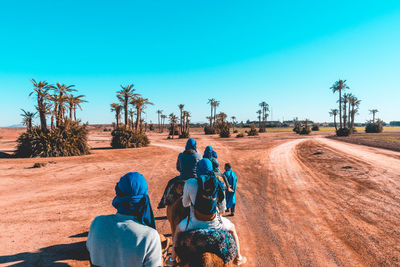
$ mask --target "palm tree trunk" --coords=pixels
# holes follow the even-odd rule
[[[337,132],[338,129],[337,128],[336,115],[334,115],[334,121],[335,129]]]
[[[213,105],[214,104],[210,103],[211,108],[210,121],[210,127],[212,127],[212,123],[213,113]]]
[[[74,105],[74,119],[76,122],[76,105]]]
[[[69,113],[70,117],[70,121],[71,120],[73,119],[73,107],[71,104],[69,108],[70,110],[70,115]]]
[[[341,99],[342,101],[341,96],[341,89],[339,89],[339,114],[340,124],[340,128],[342,128],[342,112],[341,109],[342,111]]]
[[[136,132],[138,132],[140,126],[141,112],[140,108],[137,108],[137,112],[136,127]]]

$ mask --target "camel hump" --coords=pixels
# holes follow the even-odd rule
[[[212,229],[197,229],[179,233],[175,250],[182,262],[188,263],[201,260],[207,253],[212,254],[221,259],[224,264],[228,263],[236,257],[237,253],[237,247],[231,234],[222,230]],[[209,260],[214,259],[214,258],[210,256]]]

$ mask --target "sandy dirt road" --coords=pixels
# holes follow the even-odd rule
[[[290,133],[268,133],[254,138],[240,138],[221,139],[214,136],[194,135],[202,152],[206,145],[212,145],[218,153],[220,165],[230,161],[239,178],[236,217],[229,217],[236,225],[244,254],[250,259],[246,266],[371,266],[400,264],[400,192],[399,153],[342,143],[317,136],[302,138]],[[108,145],[101,137],[92,138],[94,150],[92,155],[81,157],[42,159],[0,159],[0,264],[19,266],[88,266],[88,257],[84,244],[91,219],[100,214],[114,213],[111,203],[116,182],[126,171],[138,171],[144,174],[149,184],[152,204],[154,209],[167,181],[176,175],[175,163],[178,152],[185,144],[185,140],[165,140],[163,136],[155,135],[151,137],[153,145],[146,148],[121,150],[102,149]],[[158,231],[165,234],[170,233],[164,210],[156,210]],[[34,162],[49,162],[45,168],[30,169]]]

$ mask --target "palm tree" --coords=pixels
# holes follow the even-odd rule
[[[162,114],[161,117],[161,132],[163,132],[165,121],[165,119],[168,117],[164,114]]]
[[[59,126],[65,117],[65,109],[64,104],[69,101],[68,100],[68,93],[70,93],[77,90],[73,89],[74,85],[70,85],[68,86],[64,84],[56,83],[56,86],[52,86],[52,88],[55,92],[56,97],[54,99],[56,100],[54,104],[58,106],[58,111],[56,114],[56,126]]]
[[[369,110],[370,112],[371,115],[372,113],[373,117],[372,122],[375,123],[375,114],[379,112],[377,109],[373,109]]]
[[[183,131],[183,112],[184,104],[179,104],[178,106],[180,110],[180,132],[182,135]]]
[[[136,97],[141,95],[133,93],[135,91],[134,86],[135,85],[131,84],[126,86],[120,85],[122,89],[119,91],[117,91],[117,96],[120,102],[123,103],[124,115],[125,123],[125,127],[129,126],[128,125],[128,106],[131,100]]]
[[[209,103],[211,108],[210,121],[210,127],[212,127],[213,111],[214,104],[215,100],[214,98],[210,98],[212,99],[208,99],[208,105]]]
[[[76,121],[76,109],[78,108],[82,110],[82,108],[80,104],[83,103],[87,102],[88,101],[81,99],[86,96],[82,95],[78,95],[80,96],[74,96],[73,101],[74,120]]]
[[[234,132],[235,130],[234,128],[235,126],[236,121],[235,123],[236,117],[234,116],[231,117],[232,121],[232,126]]]
[[[267,113],[269,110],[269,105],[264,101],[259,104],[259,105],[262,109],[262,115],[263,127],[261,128],[265,128],[265,124],[267,116],[268,116]]]
[[[111,106],[111,111],[117,113],[115,114],[116,120],[116,128],[120,128],[119,127],[120,114],[122,110],[122,106],[116,103],[112,103]]]
[[[53,87],[50,85],[45,81],[41,81],[37,82],[33,79],[31,79],[31,81],[34,86],[33,91],[28,95],[30,96],[34,93],[36,93],[37,97],[37,105],[36,107],[39,113],[41,127],[41,131],[43,132],[47,132],[46,114],[48,111],[49,105],[47,101],[48,101],[49,97],[49,90]]]
[[[23,113],[23,114],[20,115],[23,117],[23,124],[27,126],[27,130],[28,132],[31,131],[32,127],[32,121],[36,114],[37,114],[36,112],[34,113],[27,111],[26,111],[23,109],[21,109]]]
[[[136,131],[138,132],[140,128],[141,119],[141,115],[143,110],[146,106],[147,105],[152,105],[154,104],[150,102],[148,98],[136,97],[129,103],[135,106],[136,110]]]
[[[351,99],[350,103],[351,105],[351,120],[350,129],[354,130],[353,129],[354,127],[355,115],[356,114],[357,114],[361,100],[357,99],[357,97],[353,96]]]
[[[331,109],[330,113],[329,111],[330,116],[334,116],[334,121],[335,129],[337,132],[337,128],[336,117],[338,114],[338,110],[336,109]]]
[[[340,128],[342,128],[342,98],[341,93],[342,95],[342,90],[349,89],[349,88],[346,84],[346,80],[342,80],[340,79],[334,83],[330,88],[333,92],[333,93],[338,92],[339,92],[339,114],[340,124]]]
[[[349,98],[349,94],[344,94],[342,98],[343,106],[343,127],[346,128],[347,128],[347,124],[346,123],[348,118],[347,113],[347,105]]]
[[[129,121],[130,119],[129,126],[131,128],[133,128],[133,120],[134,112],[131,108],[128,112],[129,112]]]
[[[223,113],[225,112],[220,112],[217,116],[218,120],[222,123],[224,123],[225,119],[227,118],[227,114]]]
[[[214,125],[215,127],[216,119],[216,115],[217,117],[216,110],[220,103],[220,101],[214,101],[213,108],[214,106]]]
[[[175,114],[171,113],[169,116],[170,121],[171,125],[171,131],[172,139],[174,139],[175,130],[175,126],[177,122],[177,116],[176,118]]]
[[[160,110],[157,110],[158,118],[158,119],[159,132],[161,132],[161,126],[160,122],[162,113],[164,111]]]
[[[262,110],[258,110],[256,113],[258,114],[259,123],[258,127],[259,126],[260,129],[261,125],[261,118]]]
[[[184,124],[184,132],[188,133],[189,135],[189,125],[190,121],[189,119],[191,116],[190,112],[186,111],[183,112]]]

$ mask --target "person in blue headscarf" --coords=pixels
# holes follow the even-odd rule
[[[212,162],[213,170],[219,179],[223,182],[225,186],[228,191],[231,191],[231,187],[227,179],[219,170],[219,164],[217,160],[218,156],[216,151],[210,146],[207,146],[203,154],[203,158],[207,158],[208,159]]]
[[[219,172],[218,168],[219,166],[219,164],[217,160],[217,154],[213,149],[211,146],[207,146],[203,154],[203,158],[205,158],[209,159],[212,163],[214,171],[215,172]]]
[[[173,188],[175,184],[180,183],[184,183],[187,179],[191,178],[196,177],[196,168],[198,161],[202,159],[202,155],[197,152],[197,146],[196,142],[193,138],[189,138],[187,142],[184,151],[178,155],[176,164],[176,168],[180,173],[180,175],[170,180],[167,185],[165,189],[162,197],[159,203],[157,208],[160,209],[171,203],[166,203],[171,201],[168,196],[172,194],[173,196]],[[175,200],[176,197],[173,197],[170,199]]]
[[[226,203],[226,208],[227,208],[226,212],[231,212],[231,216],[234,216],[235,211],[236,197],[237,181],[237,177],[235,173],[231,168],[231,164],[226,162],[225,166],[225,170],[224,175],[227,179],[230,186],[231,190],[227,190],[225,191]]]
[[[218,180],[213,170],[212,162],[207,158],[206,158],[199,161],[197,168],[197,178],[191,178],[185,182],[182,203],[184,207],[190,207],[190,215],[180,222],[174,234],[174,245],[176,245],[177,238],[180,232],[184,231],[188,231],[196,229],[216,229],[231,233],[236,243],[238,251],[237,255],[233,262],[236,265],[241,265],[247,261],[246,257],[242,256],[241,254],[238,236],[234,224],[226,218],[220,215],[218,211],[224,211],[226,206],[224,196],[221,185],[217,183],[217,187],[212,188],[216,183],[207,182],[202,184],[202,181],[210,181],[214,179]],[[168,262],[174,263],[176,258],[175,246],[174,248],[173,246],[172,255]],[[212,191],[216,193],[213,197],[209,196],[205,197],[204,192],[209,192]],[[208,202],[216,202],[218,208],[214,210],[214,205]],[[209,199],[205,203],[203,198]]]
[[[98,266],[162,266],[162,254],[160,237],[156,230],[155,220],[148,193],[148,186],[144,176],[137,172],[130,172],[121,177],[115,188],[116,195],[111,205],[117,210],[117,213],[112,215],[102,215],[95,218],[91,224],[86,245],[90,254],[90,259],[92,264]]]

